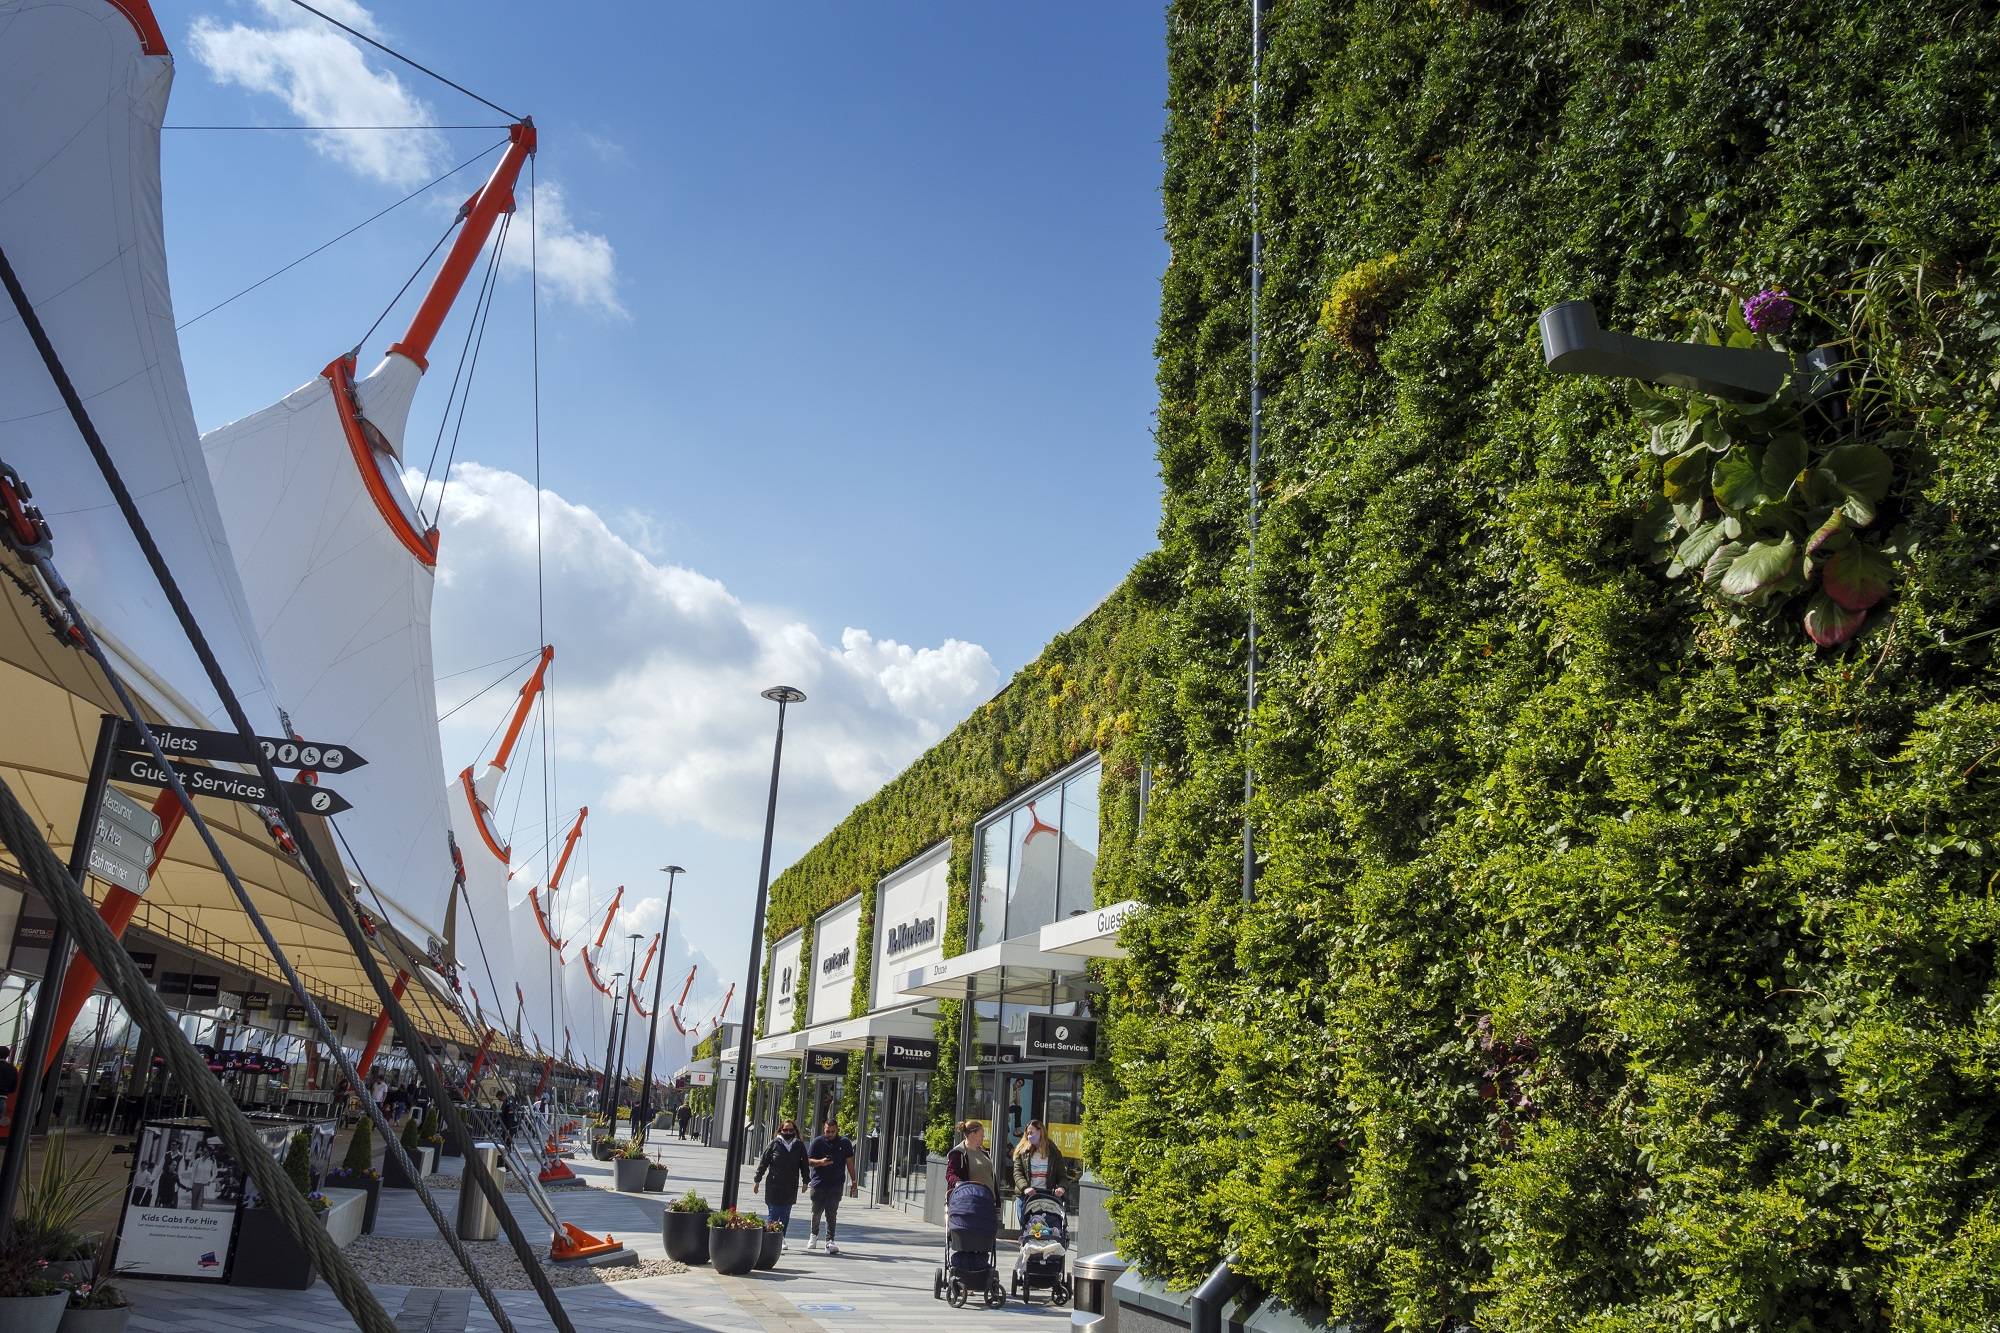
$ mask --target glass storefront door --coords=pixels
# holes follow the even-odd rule
[[[929,1154],[925,1138],[929,1112],[930,1074],[902,1074],[883,1080],[882,1115],[878,1130],[883,1165],[876,1196],[881,1202],[893,1202],[917,1212],[922,1209],[926,1193],[926,1170]]]

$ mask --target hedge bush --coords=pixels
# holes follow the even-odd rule
[[[1171,251],[1158,334],[1164,547],[1139,576],[1159,605],[1139,740],[1156,767],[1147,826],[1119,873],[1157,909],[1128,929],[1135,957],[1112,974],[1114,1059],[1092,1086],[1088,1152],[1113,1186],[1121,1246],[1153,1272],[1191,1284],[1228,1249],[1254,1278],[1296,1301],[1406,1329],[2000,1328],[2000,992],[1996,992],[2000,699],[1995,697],[2000,198],[2000,10],[1918,0],[1715,0],[1408,4],[1377,0],[1279,0],[1268,11],[1259,204],[1265,227],[1263,525],[1253,580],[1246,557],[1248,26],[1245,0],[1179,0],[1169,9],[1165,203]],[[1543,370],[1535,316],[1558,299],[1592,300],[1606,328],[1685,338],[1728,300],[1769,284],[1802,302],[1790,343],[1840,342],[1907,425],[1887,503],[1904,533],[1893,593],[1851,643],[1821,650],[1792,615],[1745,618],[1651,560],[1631,530],[1662,484],[1630,389]],[[1395,277],[1331,324],[1368,354],[1333,345],[1320,314],[1344,276],[1395,254]],[[1254,755],[1260,894],[1247,910],[1237,900],[1245,753]],[[1252,597],[1260,620],[1262,697],[1245,734],[1243,621]],[[960,828],[939,810],[922,836]]]

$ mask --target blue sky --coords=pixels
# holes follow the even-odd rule
[[[793,714],[777,861],[787,862],[1108,592],[1152,542],[1158,514],[1151,347],[1164,249],[1157,198],[1164,76],[1162,16],[1157,4],[528,5],[439,3],[366,11],[347,0],[326,7],[539,125],[542,232],[541,397],[545,540],[563,544],[547,580],[557,671],[558,804],[593,806],[586,860],[591,890],[657,894],[664,859],[688,866],[674,932],[709,962],[698,995],[743,969],[771,716],[755,689],[790,670],[815,698]],[[348,135],[169,130],[162,154],[176,308],[184,320],[501,138],[498,129]],[[351,46],[281,0],[161,0],[155,5],[179,63],[168,125],[495,123],[501,118],[446,87]],[[446,501],[435,638],[441,675],[534,647],[532,549],[522,545],[533,468],[528,282],[513,263],[503,270]],[[204,430],[273,402],[359,338],[484,176],[488,160],[181,334],[196,410]],[[463,335],[470,293],[438,341],[405,454],[421,471]],[[504,706],[502,685],[446,725],[447,764],[471,763]],[[409,317],[410,297],[363,348],[365,370]],[[441,684],[446,707],[498,675],[498,668]],[[644,901],[623,927],[657,928],[659,903]],[[526,254],[525,218],[507,258]],[[520,815],[516,844],[540,836]]]

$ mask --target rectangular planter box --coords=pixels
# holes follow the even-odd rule
[[[407,1178],[394,1155],[387,1155],[384,1161],[383,1184],[385,1188],[412,1189],[415,1183]],[[436,1168],[434,1149],[422,1146],[411,1155],[413,1164],[421,1175],[431,1174]]]
[[[322,1191],[332,1205],[320,1221],[336,1244],[344,1248],[361,1234],[366,1211],[367,1192],[362,1190],[330,1188]]]
[[[317,1280],[316,1265],[276,1213],[266,1207],[242,1210],[229,1282],[231,1286],[302,1290],[310,1288]]]

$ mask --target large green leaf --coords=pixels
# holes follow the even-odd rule
[[[1733,540],[1727,540],[1712,553],[1703,568],[1702,578],[1705,585],[1718,586],[1729,572],[1736,560],[1749,549],[1746,544]]]
[[[1830,554],[1850,544],[1853,539],[1848,517],[1843,510],[1836,509],[1807,540],[1806,550],[1809,557]]]
[[[1829,452],[1820,464],[1833,474],[1845,494],[1867,500],[1871,505],[1880,502],[1888,493],[1893,477],[1893,465],[1887,452],[1872,444],[1858,443],[1839,446]]]
[[[1865,611],[1883,599],[1888,593],[1893,575],[1892,565],[1877,550],[1856,544],[1835,552],[1824,568],[1823,583],[1827,595],[1842,607],[1852,611]]]
[[[1806,632],[1819,647],[1832,647],[1851,639],[1860,629],[1867,619],[1867,611],[1846,609],[1822,591],[1814,594],[1808,605],[1804,620]]]
[[[1794,575],[1801,557],[1797,542],[1789,535],[1777,541],[1761,541],[1751,546],[1735,559],[1722,579],[1719,590],[1725,595],[1750,604],[1762,602]]]
[[[1763,503],[1767,497],[1761,481],[1759,460],[1751,448],[1740,445],[1720,458],[1713,469],[1713,489],[1716,500],[1723,508],[1738,513],[1747,511]]]
[[[1674,457],[1665,464],[1663,477],[1665,494],[1682,526],[1692,528],[1699,523],[1708,488],[1711,465],[1715,456],[1705,448],[1696,447]]]
[[[1670,577],[1676,577],[1687,569],[1704,569],[1710,558],[1727,540],[1720,521],[1712,521],[1696,526],[1677,549],[1673,565],[1668,571]]]
[[[1773,497],[1783,497],[1788,494],[1805,466],[1807,457],[1807,445],[1802,433],[1788,431],[1773,438],[1766,447],[1760,465],[1760,477],[1764,490]]]

